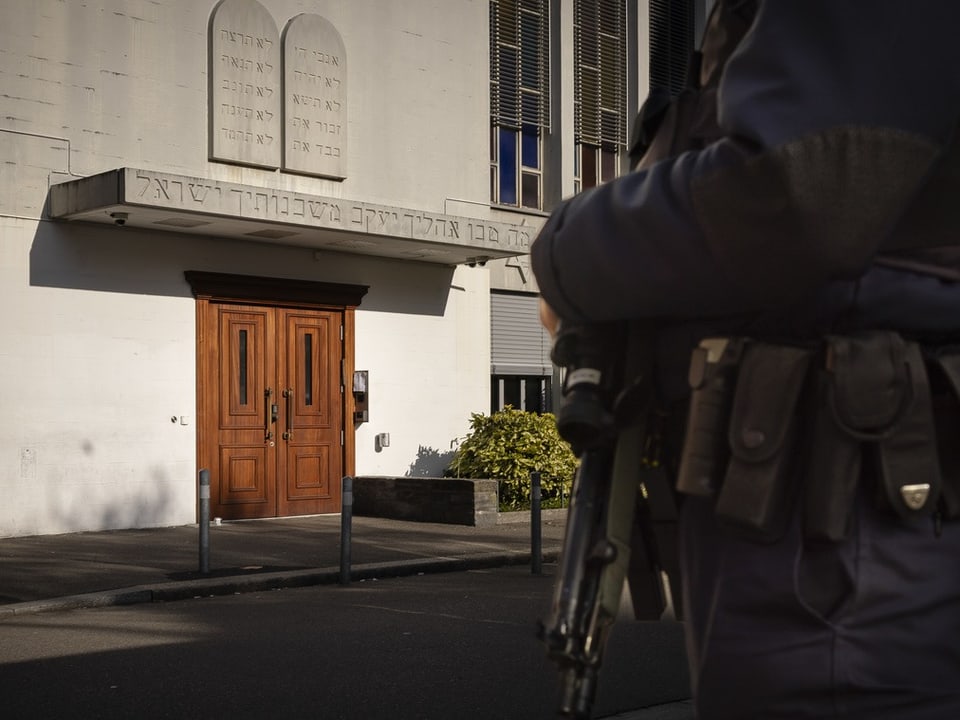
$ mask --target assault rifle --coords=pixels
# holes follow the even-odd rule
[[[561,686],[559,715],[581,719],[589,718],[596,691],[604,649],[610,631],[620,612],[626,580],[637,617],[669,617],[673,602],[667,570],[673,566],[661,546],[672,541],[663,531],[663,520],[674,520],[672,495],[650,452],[648,420],[653,406],[650,334],[624,324],[561,328],[555,341],[551,358],[566,370],[561,406],[557,415],[558,430],[581,460],[574,481],[550,615],[541,632],[550,658],[559,666]]]

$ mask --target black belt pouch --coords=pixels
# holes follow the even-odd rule
[[[713,496],[720,485],[729,460],[728,434],[729,420],[737,373],[746,341],[742,338],[710,338],[702,341],[691,357],[689,381],[692,392],[687,416],[683,447],[677,477],[677,489],[682,493],[707,497]]]
[[[880,503],[906,519],[931,515],[940,495],[940,479],[929,385],[919,345],[906,341],[895,332],[875,331],[846,336],[829,336],[825,343],[825,362],[818,378],[817,406],[804,485],[804,535],[809,541],[840,541],[847,535],[851,509],[861,476],[864,457],[869,456],[868,468],[876,474],[875,485]]]
[[[861,474],[862,458],[861,440],[850,433],[838,423],[834,410],[836,378],[833,355],[828,337],[824,365],[817,372],[813,402],[808,455],[802,495],[804,537],[811,542],[837,542],[845,538],[848,532],[852,508]]]
[[[730,459],[715,509],[718,522],[756,541],[776,541],[785,530],[800,464],[796,453],[800,432],[799,398],[806,381],[814,351],[806,348],[753,342],[745,347],[737,380],[728,432]]]
[[[881,439],[877,445],[880,480],[888,505],[905,521],[920,521],[931,517],[937,512],[941,491],[941,475],[929,382],[924,360],[919,345],[907,341],[904,345],[903,372],[907,377],[909,385],[908,397],[893,432]]]

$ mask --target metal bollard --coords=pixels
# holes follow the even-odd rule
[[[208,469],[201,469],[199,473],[199,573],[204,574],[209,574],[209,540],[210,486],[210,474]]]
[[[531,574],[542,574],[542,544],[541,521],[541,473],[534,471],[531,476]]]
[[[353,505],[353,478],[349,476],[343,476],[342,481],[341,539],[340,550],[340,564],[339,579],[340,585],[345,586],[350,583],[351,541],[351,532]]]

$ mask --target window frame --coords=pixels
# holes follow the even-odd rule
[[[490,156],[490,191],[492,203],[521,209],[542,210],[544,202],[544,184],[543,177],[545,136],[550,130],[550,0],[490,0],[490,93],[491,115]]]
[[[573,44],[574,50],[574,191],[578,192],[610,180],[620,174],[627,146],[628,58],[628,8],[625,0],[574,0]]]

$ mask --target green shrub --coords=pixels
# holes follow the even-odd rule
[[[577,462],[569,446],[559,435],[554,415],[521,411],[508,406],[501,411],[488,415],[477,413],[471,415],[470,431],[455,453],[447,470],[448,475],[467,478],[489,478],[498,480],[500,510],[509,510],[530,507],[530,473],[540,471],[542,496],[546,500],[568,497]]]

